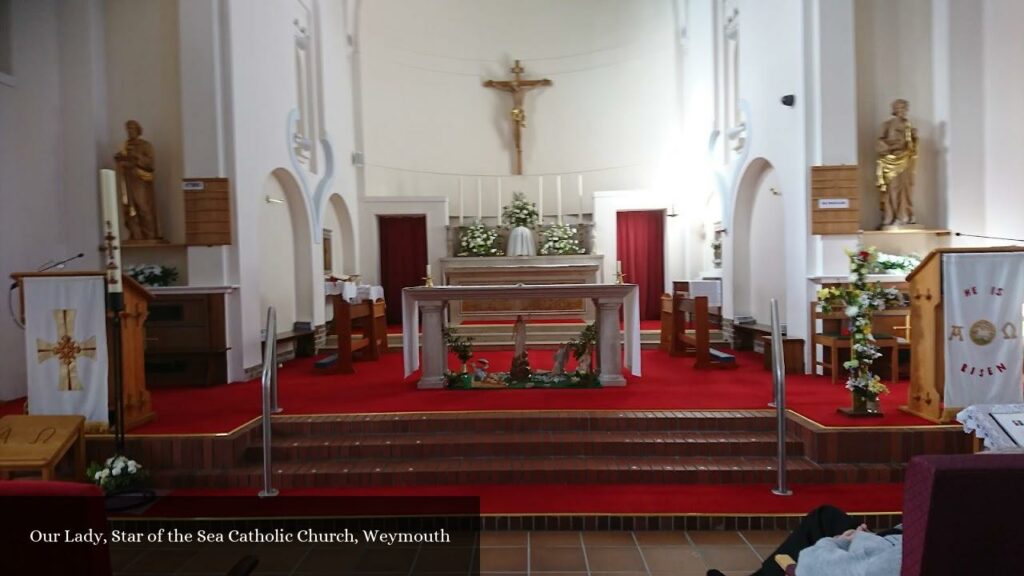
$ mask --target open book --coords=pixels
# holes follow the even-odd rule
[[[1024,447],[1024,412],[1017,412],[1015,413],[1005,413],[999,414],[995,413],[989,414],[1000,426],[1018,447]]]

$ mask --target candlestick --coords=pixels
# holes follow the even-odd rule
[[[464,224],[464,181],[460,176],[459,181],[459,224],[460,226]]]
[[[538,175],[538,184],[539,190],[538,194],[539,198],[538,203],[538,221],[543,224],[543,177]]]
[[[426,276],[431,276],[431,265],[429,264],[427,264],[425,270]]]
[[[427,264],[425,268],[426,276],[423,278],[425,287],[433,287],[433,285],[431,270],[431,265]]]
[[[556,179],[556,197],[557,219],[558,224],[562,225],[563,221],[562,218],[563,214],[562,209],[562,197],[561,178],[560,174]]]
[[[482,179],[478,177],[477,182],[477,193],[478,211],[477,220],[478,222],[482,220]]]
[[[102,228],[105,249],[107,253],[107,273],[108,293],[123,293],[121,256],[120,251],[119,206],[117,198],[117,183],[115,171],[103,168],[100,172],[101,193],[104,224]]]
[[[498,226],[502,226],[502,181],[500,177],[497,180],[497,222]]]
[[[620,260],[616,260],[616,273],[621,275],[622,271],[622,264]]]
[[[577,178],[578,188],[579,210],[578,215],[578,219],[581,224],[583,220],[582,216],[583,206],[583,178],[581,173]]]

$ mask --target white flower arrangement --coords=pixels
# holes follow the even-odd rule
[[[884,253],[879,252],[877,255],[873,270],[879,273],[886,273],[897,272],[908,273],[920,264],[921,259],[914,255],[903,256]]]
[[[90,480],[108,492],[140,487],[145,481],[147,474],[141,464],[123,455],[117,455],[106,460],[103,464],[93,463],[87,471],[87,475]]]
[[[568,225],[560,224],[556,224],[541,233],[542,242],[540,252],[543,255],[560,255],[581,254],[585,252],[580,245],[577,228]]]
[[[525,195],[521,192],[515,192],[511,203],[503,208],[502,215],[504,220],[512,227],[523,227],[530,228],[536,225],[539,220],[539,215],[535,204],[526,200]]]
[[[851,348],[851,358],[842,365],[851,373],[846,384],[847,389],[873,400],[883,393],[887,393],[888,389],[880,380],[879,376],[870,372],[873,361],[881,356],[873,335],[872,324],[873,311],[884,310],[887,306],[902,303],[902,296],[898,290],[891,288],[882,288],[879,283],[867,284],[866,275],[876,267],[877,250],[869,247],[855,252],[849,252],[851,286],[847,288],[828,287],[818,291],[818,300],[823,312],[831,313],[835,307],[841,305],[850,322]]]
[[[500,256],[504,254],[501,249],[497,247],[498,234],[496,230],[478,222],[462,232],[460,238],[458,256]]]
[[[168,286],[177,279],[178,273],[176,268],[154,264],[135,264],[124,268],[125,273],[133,279],[146,286]]]

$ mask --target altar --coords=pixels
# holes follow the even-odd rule
[[[423,318],[423,368],[418,388],[442,388],[445,382],[444,375],[448,357],[442,334],[444,308],[451,302],[491,300],[508,301],[544,299],[575,299],[591,301],[597,310],[599,381],[603,386],[624,386],[626,382],[622,374],[623,360],[632,375],[641,376],[638,285],[632,284],[586,284],[530,285],[415,287],[403,288],[402,295],[404,372],[407,377],[420,367],[420,312]],[[619,309],[623,309],[624,337],[620,342],[619,329]]]
[[[603,255],[576,255],[499,257],[450,257],[441,259],[442,282],[449,286],[486,286],[520,284],[537,285],[597,284],[602,274]],[[499,298],[484,300],[452,301],[449,305],[449,321],[455,325],[468,321],[482,322],[515,320],[517,314],[527,314],[533,318],[549,318],[592,321],[595,316],[593,304],[586,298],[545,298]]]

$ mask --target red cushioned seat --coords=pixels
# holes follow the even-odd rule
[[[1021,542],[1021,523],[1024,518],[1024,454],[979,454],[971,455],[920,456],[913,458],[906,473],[903,521],[903,553],[902,576],[1007,575],[1024,573],[1024,546]]]

